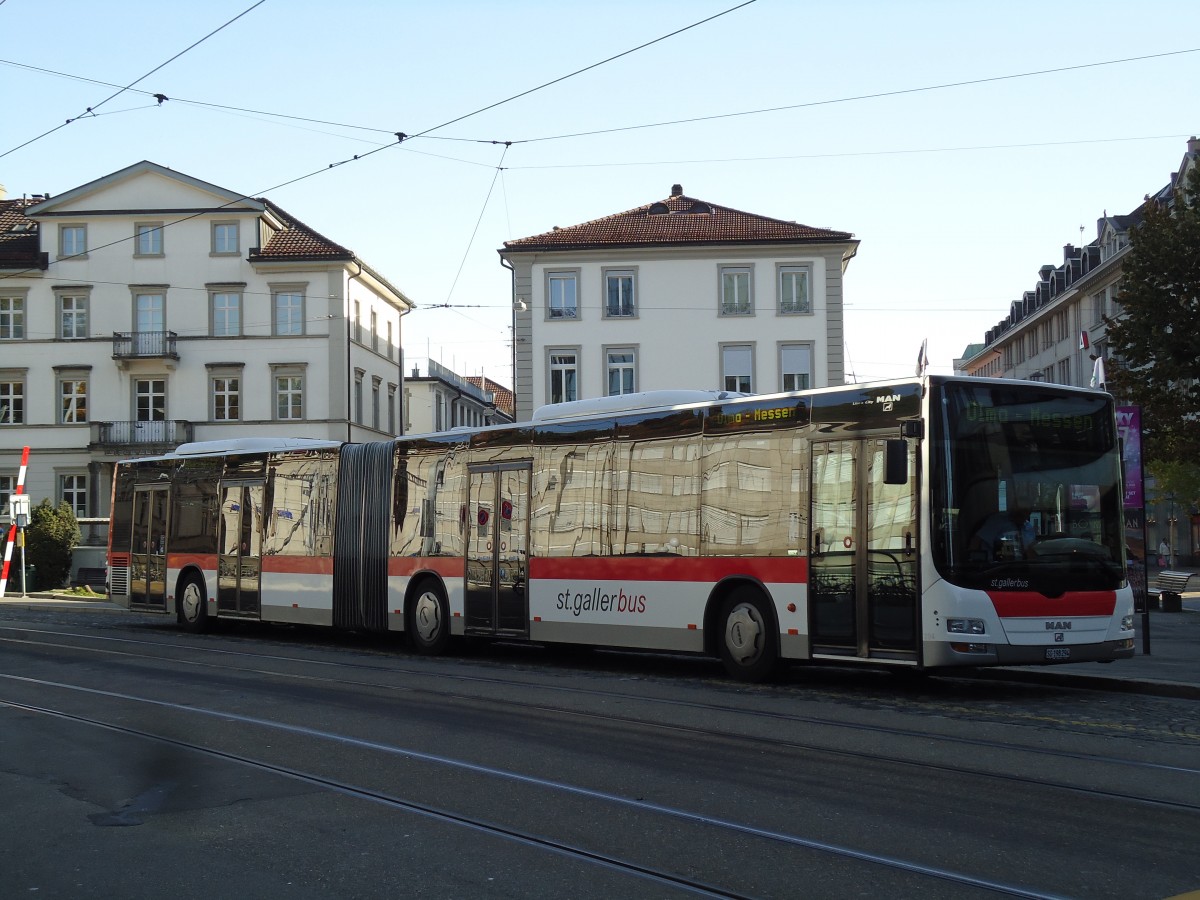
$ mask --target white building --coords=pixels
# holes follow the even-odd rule
[[[499,252],[503,264],[513,271],[514,337],[514,389],[517,421],[527,420],[535,408],[546,403],[660,389],[690,388],[764,392],[844,383],[843,274],[859,243],[850,234],[750,214],[686,196],[677,184],[667,199],[578,225],[507,242]]]
[[[399,434],[403,375],[400,348],[401,318],[414,304],[351,251],[314,231],[267,200],[250,198],[149,162],[143,162],[58,195],[0,201],[0,498],[14,490],[22,446],[32,449],[25,489],[33,503],[66,500],[80,517],[107,517],[113,465],[118,459],[166,451],[186,441],[245,436],[287,436],[363,441]]]
[[[479,378],[465,378],[430,359],[423,374],[418,366],[414,366],[406,378],[404,392],[404,430],[406,434],[423,434],[451,429],[457,427],[477,427],[511,422],[513,417],[498,406],[496,391],[484,387]]]

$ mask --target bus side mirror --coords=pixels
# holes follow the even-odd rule
[[[884,483],[890,485],[903,485],[907,483],[909,466],[908,459],[908,445],[905,439],[890,439],[885,442],[885,466]]]

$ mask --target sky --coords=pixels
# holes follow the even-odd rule
[[[496,252],[504,242],[664,200],[677,182],[687,195],[756,214],[853,233],[861,243],[845,274],[847,375],[860,382],[912,375],[922,341],[928,341],[929,372],[944,373],[1035,284],[1041,266],[1062,264],[1064,244],[1094,241],[1098,217],[1129,212],[1168,181],[1200,126],[1195,87],[1200,81],[1200,2],[854,2],[822,4],[792,0],[613,0],[609,2],[342,0],[209,0],[205,3],[72,0],[0,0],[0,180],[9,195],[59,194],[145,159],[248,196],[263,197],[353,252],[417,304],[401,325],[407,363],[423,367],[426,359],[511,386],[511,281]]]

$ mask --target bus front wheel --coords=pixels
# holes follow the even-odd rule
[[[774,674],[778,664],[777,638],[771,627],[772,620],[765,599],[760,592],[750,587],[739,587],[723,602],[720,616],[721,630],[719,643],[721,660],[728,674],[737,680],[753,682],[766,680]]]
[[[426,580],[416,588],[412,598],[408,627],[411,644],[415,651],[424,655],[432,655],[444,652],[449,642],[450,626],[448,606],[444,592],[436,581]]]
[[[179,610],[179,621],[188,631],[201,632],[207,630],[209,622],[208,618],[206,590],[203,581],[196,575],[192,574],[185,577],[180,587],[178,604]]]

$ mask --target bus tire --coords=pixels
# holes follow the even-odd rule
[[[186,630],[197,633],[207,631],[209,624],[206,590],[202,579],[194,573],[189,573],[181,579],[178,595],[178,618],[180,623]]]
[[[418,653],[424,655],[436,655],[444,652],[449,644],[450,632],[450,621],[448,605],[444,591],[436,579],[425,579],[416,586],[410,603],[407,629],[411,646]]]
[[[720,628],[719,647],[721,660],[728,674],[736,680],[754,682],[768,680],[775,672],[778,665],[778,642],[772,626],[773,619],[769,612],[766,600],[760,591],[750,586],[742,586],[735,589],[723,602],[719,619]]]

